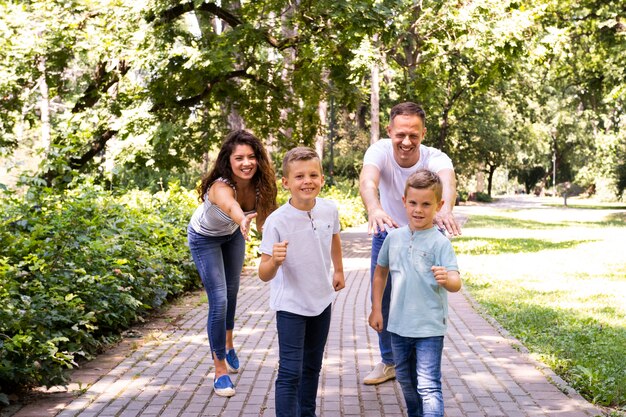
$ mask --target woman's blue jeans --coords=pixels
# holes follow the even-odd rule
[[[233,330],[236,309],[237,297],[240,281],[240,276],[243,266],[245,254],[245,241],[239,229],[230,235],[222,236],[206,236],[199,234],[189,227],[188,232],[188,238],[189,248],[207,294],[209,307],[207,325],[208,338],[211,350],[219,360],[223,360],[226,356],[226,330]]]
[[[404,396],[407,408],[408,417],[444,417],[444,409],[441,378],[441,364],[444,341],[444,336],[420,338],[404,337],[390,332],[393,352],[395,360],[396,379],[400,383]]]
[[[316,401],[318,386],[324,351],[330,325],[332,305],[329,305],[320,315],[311,317],[299,315],[284,311],[277,311],[276,316],[279,345],[279,365],[278,374],[275,385],[275,395],[276,417],[315,417]]]
[[[390,274],[387,278],[386,286],[383,293],[382,304],[383,330],[377,333],[378,337],[382,363],[389,365],[393,365],[394,361],[391,343],[391,338],[390,334],[387,330],[387,326],[389,314],[392,283]],[[378,255],[384,241],[387,236],[387,232],[383,231],[372,236],[371,265],[371,282],[373,279],[374,271],[376,267]]]

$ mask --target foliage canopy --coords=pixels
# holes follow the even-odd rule
[[[49,184],[65,185],[76,175],[95,175],[113,183],[126,181],[129,172],[145,177],[147,172],[161,172],[153,178],[197,168],[229,129],[247,126],[277,151],[302,143],[323,149],[330,122],[336,123],[335,140],[349,142],[357,150],[366,144],[373,66],[380,68],[380,107],[384,115],[395,102],[410,100],[422,103],[429,114],[427,144],[444,149],[454,159],[462,183],[481,169],[491,175],[496,168],[504,168],[526,183],[542,172],[544,186],[555,172],[558,182],[575,181],[593,191],[605,177],[612,192],[620,196],[626,183],[624,126],[625,30],[620,2],[535,0],[531,2],[483,0],[469,2],[396,0],[318,1],[223,1],[123,0],[21,1],[1,1],[0,40],[0,149],[8,163],[28,159],[15,153],[17,149],[41,150],[43,163],[36,171]],[[329,101],[337,113],[328,115]]]

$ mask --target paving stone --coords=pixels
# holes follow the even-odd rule
[[[59,395],[57,408],[48,402],[34,403],[19,410],[13,417],[142,417],[251,416],[275,417],[274,389],[278,360],[278,344],[274,314],[268,307],[269,286],[258,279],[251,269],[241,279],[234,339],[241,363],[240,373],[232,375],[238,393],[230,399],[216,396],[212,390],[213,368],[206,333],[207,305],[200,302],[203,291],[191,296],[193,301],[177,308],[177,322],[155,330],[155,340],[141,345],[134,351],[129,347],[102,355],[89,364],[87,373],[77,372],[75,380],[93,380],[86,391],[72,401]],[[446,338],[442,365],[446,417],[533,417],[591,417],[602,413],[568,387],[569,397],[549,381],[554,377],[530,358],[512,347],[520,343],[501,333],[476,311],[473,300],[463,292],[449,294],[450,327]],[[379,360],[377,335],[366,323],[371,304],[369,290],[369,238],[362,227],[342,232],[346,288],[339,292],[335,302],[318,395],[318,413],[320,417],[355,416],[406,417],[405,405],[399,385],[394,380],[374,387],[361,384],[363,378]],[[97,369],[101,375],[92,376]]]

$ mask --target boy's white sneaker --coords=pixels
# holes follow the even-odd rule
[[[370,373],[364,378],[363,383],[366,385],[374,385],[383,383],[396,377],[394,365],[387,365],[383,363],[378,363]]]

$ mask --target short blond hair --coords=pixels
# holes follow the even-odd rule
[[[321,161],[317,152],[313,149],[309,147],[305,147],[301,146],[301,147],[292,148],[286,153],[283,159],[282,168],[282,176],[287,178],[288,174],[288,167],[290,163],[297,161],[306,161],[314,159],[318,160],[320,164],[320,172],[322,172],[322,168]]]
[[[433,190],[438,201],[442,200],[443,186],[439,175],[429,170],[424,169],[420,169],[409,176],[406,182],[404,193],[405,198],[407,195],[407,191],[409,187],[417,189],[431,189]]]

